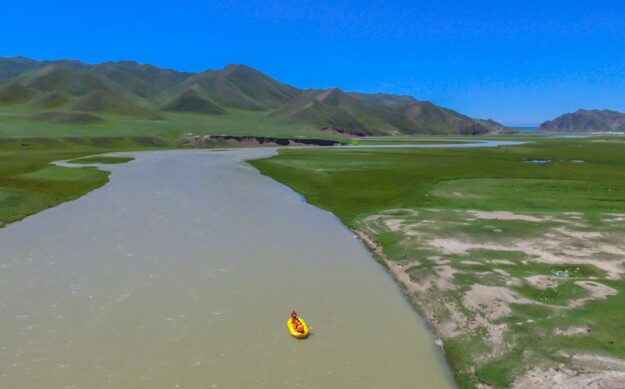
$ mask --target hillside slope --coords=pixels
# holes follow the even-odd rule
[[[581,109],[572,113],[567,113],[553,120],[545,122],[540,126],[540,130],[546,131],[569,132],[620,132],[625,131],[625,113],[608,110],[589,110]]]
[[[336,88],[325,90],[309,90],[268,115],[278,121],[292,123],[311,124],[343,130],[347,129],[354,134],[367,135],[433,134],[483,134],[489,132],[488,128],[475,120],[451,110],[439,107],[427,101],[418,101],[411,97],[388,95],[371,95],[359,93],[348,93]]]

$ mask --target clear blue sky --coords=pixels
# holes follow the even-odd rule
[[[189,0],[117,1],[51,1],[4,1],[0,9],[0,56],[26,56],[38,59],[76,58],[92,63],[110,60],[131,59],[164,67],[193,71],[222,67],[229,63],[243,63],[257,68],[282,81],[301,87],[339,87],[346,90],[408,94],[452,108],[475,117],[489,117],[509,123],[536,123],[579,108],[608,108],[625,111],[625,1],[507,1],[366,1],[285,1]]]

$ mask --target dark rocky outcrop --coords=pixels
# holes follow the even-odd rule
[[[197,135],[184,138],[181,143],[182,147],[199,148],[207,147],[206,148],[227,146],[230,147],[251,147],[255,146],[264,147],[293,146],[332,146],[345,144],[339,141],[323,139],[303,138],[287,138],[256,136],[239,136],[217,135]]]

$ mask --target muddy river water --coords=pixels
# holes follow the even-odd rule
[[[362,243],[331,214],[306,204],[295,192],[260,174],[242,160],[271,155],[274,150],[252,149],[228,151],[167,151],[134,153],[134,162],[105,167],[112,171],[110,183],[75,201],[65,203],[0,230],[0,388],[278,388],[285,387],[336,388],[445,388],[454,387],[439,347],[386,271],[373,259]],[[296,308],[312,328],[312,335],[304,341],[289,337],[285,323],[291,310]]]
[[[307,204],[294,192],[258,172],[242,160],[271,155],[273,150],[255,149],[230,151],[167,151],[134,153],[135,160],[127,164],[106,166],[112,171],[110,183],[88,195],[0,229],[0,388],[274,388],[289,387],[332,388],[447,388],[453,386],[439,347],[386,271],[371,256],[360,241],[331,214]],[[308,340],[296,340],[288,335],[286,321],[291,310],[297,309],[313,330]]]

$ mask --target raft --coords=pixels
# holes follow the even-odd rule
[[[302,333],[296,330],[293,324],[292,319],[293,318],[289,318],[287,322],[287,326],[291,335],[296,338],[301,339],[306,338],[309,336],[310,330],[303,319],[302,318],[298,318],[300,322],[303,326],[304,328],[304,332]]]

